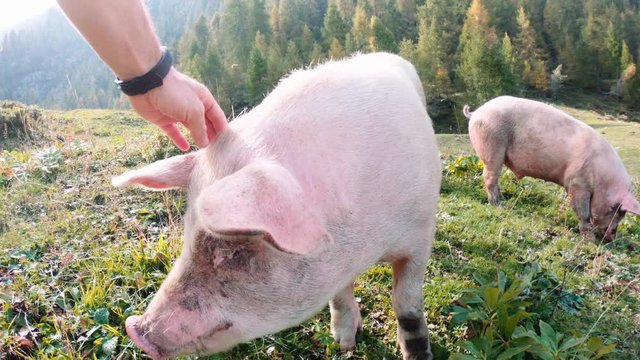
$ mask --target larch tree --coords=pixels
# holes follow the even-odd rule
[[[490,27],[488,14],[481,0],[473,0],[466,17],[460,40],[458,70],[458,77],[461,82],[469,100],[476,104],[480,104],[493,97],[514,92],[515,88],[514,78],[502,56],[501,49],[501,41],[498,41],[494,29]]]
[[[383,51],[395,53],[399,51],[397,43],[396,43],[394,34],[381,22],[377,16],[372,16],[370,23],[370,28],[369,47],[371,51]]]
[[[517,53],[521,63],[521,72],[519,73],[524,82],[528,85],[542,91],[547,91],[549,86],[549,75],[546,68],[546,63],[542,52],[537,43],[536,31],[532,26],[523,6],[518,9],[517,19],[518,29],[518,34],[515,40],[517,49]]]

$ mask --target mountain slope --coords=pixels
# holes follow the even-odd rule
[[[77,107],[90,108],[121,107],[125,105],[113,83],[113,75],[70,24],[58,8],[50,10],[20,29],[5,34],[0,46],[0,99],[10,99],[52,108],[72,108]],[[185,3],[177,0],[154,0],[147,3],[160,37],[165,44],[171,45],[181,36],[185,28],[189,27],[201,14],[210,15],[220,8],[220,1],[197,0]]]

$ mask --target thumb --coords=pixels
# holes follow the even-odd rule
[[[172,141],[175,145],[183,151],[187,151],[190,147],[188,142],[184,136],[175,124],[176,123],[172,123],[172,124],[161,126],[161,128]]]

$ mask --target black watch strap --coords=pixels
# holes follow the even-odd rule
[[[163,80],[171,69],[172,65],[172,58],[167,48],[163,48],[163,53],[160,60],[150,71],[143,75],[126,81],[123,81],[118,78],[115,80],[122,92],[129,96],[132,96],[144,94],[151,90],[160,86],[163,84]]]

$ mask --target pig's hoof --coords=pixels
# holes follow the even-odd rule
[[[340,326],[332,325],[332,334],[336,342],[340,342],[340,351],[347,351],[355,349],[356,343],[356,333],[362,330],[362,320],[360,314],[356,312],[356,318],[352,317],[349,319],[342,318]]]

